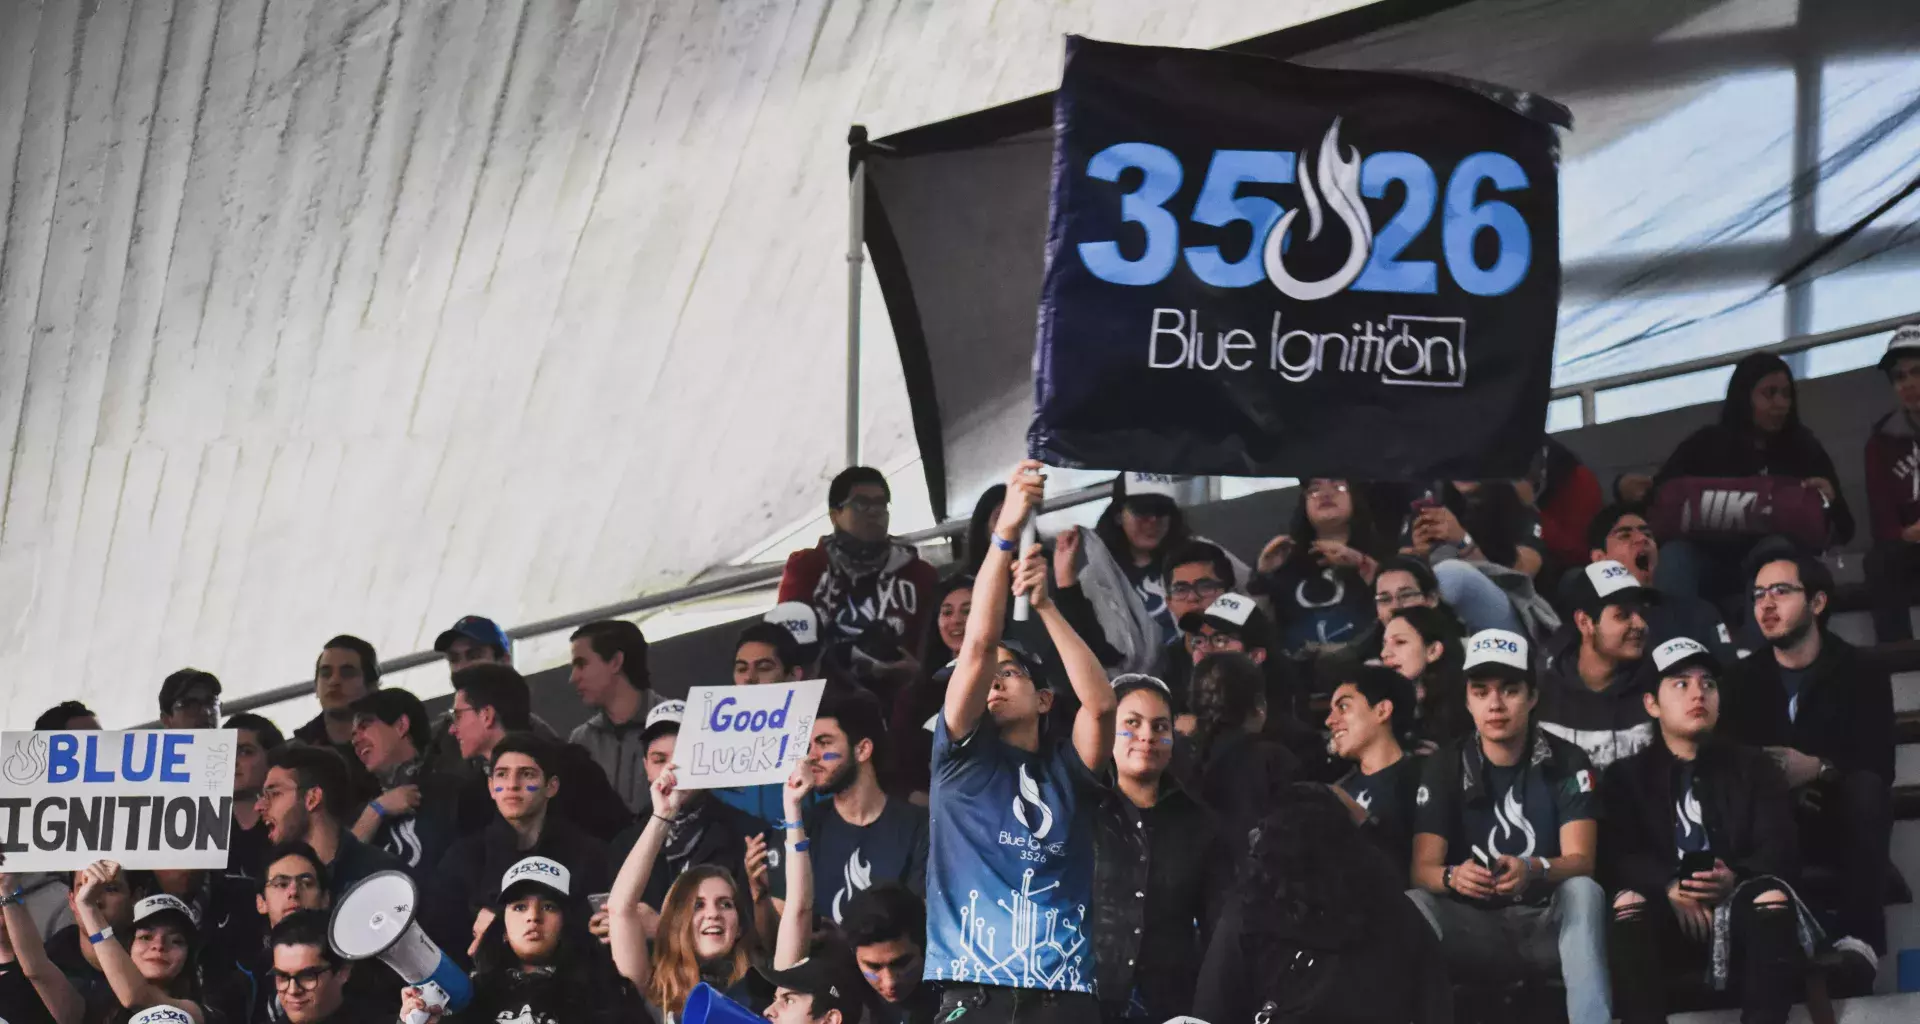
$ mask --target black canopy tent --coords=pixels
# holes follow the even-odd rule
[[[1577,119],[1568,154],[1624,149],[1645,126],[1704,105],[1746,103],[1737,92],[1716,101],[1721,82],[1784,75],[1799,102],[1780,112],[1779,170],[1746,195],[1726,182],[1727,172],[1680,153],[1662,172],[1686,177],[1678,200],[1595,193],[1596,185],[1573,181],[1563,190],[1567,210],[1603,201],[1632,211],[1587,238],[1564,237],[1565,287],[1557,362],[1562,376],[1587,377],[1759,343],[1811,329],[1811,283],[1827,274],[1911,265],[1920,246],[1920,202],[1898,193],[1920,170],[1920,156],[1901,164],[1902,132],[1920,127],[1920,98],[1897,103],[1904,79],[1895,76],[1843,94],[1819,92],[1835,59],[1912,60],[1920,26],[1898,0],[1837,0],[1817,6],[1818,18],[1780,18],[1782,4],[1768,0],[1626,0],[1600,5],[1568,0],[1389,0],[1231,45],[1226,49],[1326,66],[1422,71],[1490,81],[1566,101]],[[999,477],[1024,447],[1032,400],[1032,351],[1047,224],[1052,155],[1052,96],[1048,93],[872,140],[854,130],[851,163],[865,166],[864,236],[897,343],[933,511],[941,519]],[[1846,222],[1826,230],[1811,213],[1826,183],[1847,188]],[[1848,323],[1877,318],[1866,308]]]

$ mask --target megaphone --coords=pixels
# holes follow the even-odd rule
[[[352,886],[336,903],[329,925],[329,941],[335,953],[350,962],[378,958],[398,974],[405,983],[420,990],[428,1006],[454,1012],[464,1009],[473,996],[470,979],[419,927],[415,919],[419,893],[413,880],[401,870],[387,870],[371,875]],[[417,1009],[408,1015],[406,1024],[425,1024],[429,1014]]]
[[[680,1024],[766,1024],[765,1020],[745,1006],[725,996],[705,982],[700,982],[688,995],[680,1020]]]

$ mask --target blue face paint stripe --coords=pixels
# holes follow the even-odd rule
[[[844,756],[836,752],[823,752],[819,755],[819,759],[824,762],[837,761]]]

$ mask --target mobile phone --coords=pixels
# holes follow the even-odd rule
[[[1439,502],[1435,494],[1430,490],[1409,504],[1412,517],[1416,519],[1425,511],[1439,506]]]
[[[1680,878],[1690,878],[1697,873],[1710,871],[1714,869],[1716,861],[1714,854],[1708,851],[1686,853],[1682,855],[1679,870]]]
[[[1492,857],[1488,853],[1477,846],[1471,847],[1471,854],[1474,860],[1490,872],[1494,871],[1494,862]]]
[[[610,897],[610,893],[597,893],[588,895],[587,899],[592,913],[597,914],[606,907]]]

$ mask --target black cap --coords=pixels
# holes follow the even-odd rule
[[[1046,672],[1044,658],[1021,641],[1010,638],[1002,638],[998,645],[1008,651],[1025,670],[1037,689],[1052,689],[1052,681]],[[957,658],[934,671],[933,680],[944,685],[951,677],[957,666]]]
[[[846,1024],[857,1024],[861,1017],[868,986],[861,973],[852,951],[839,941],[829,940],[815,945],[811,955],[783,971],[761,966],[755,970],[774,986],[810,995],[814,999],[811,1016],[817,1019],[830,1010],[839,1009]]]

